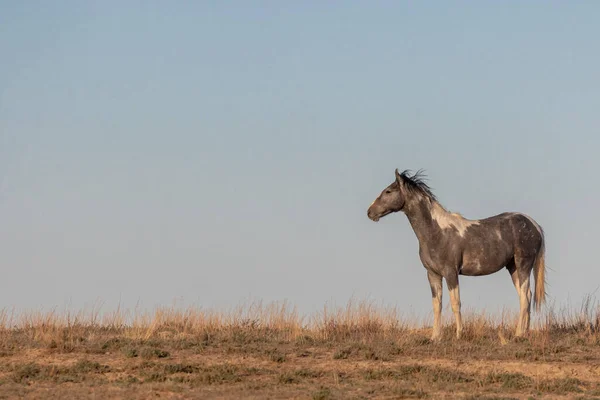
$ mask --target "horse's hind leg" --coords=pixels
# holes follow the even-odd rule
[[[529,330],[530,324],[531,295],[530,284],[530,276],[533,265],[533,261],[526,258],[517,258],[511,262],[507,267],[519,296],[520,304],[520,313],[515,335],[518,337],[521,336]]]

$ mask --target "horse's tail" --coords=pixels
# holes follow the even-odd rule
[[[533,269],[535,285],[534,301],[534,305],[537,311],[539,312],[543,303],[545,302],[546,293],[545,288],[545,241],[543,229],[538,225],[539,230],[541,235],[541,245],[536,255]]]

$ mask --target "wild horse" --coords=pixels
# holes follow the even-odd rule
[[[529,330],[531,301],[530,276],[533,269],[535,279],[534,304],[538,312],[545,299],[545,256],[544,233],[540,225],[527,215],[513,212],[504,213],[480,220],[469,220],[456,213],[449,212],[438,202],[420,171],[411,176],[407,170],[401,173],[396,169],[394,182],[384,189],[368,209],[368,217],[374,222],[391,213],[401,211],[405,213],[418,239],[420,259],[427,272],[433,298],[434,322],[432,340],[441,340],[442,278],[446,280],[456,324],[456,334],[459,339],[462,331],[461,306],[459,288],[459,275],[472,276],[490,275],[506,267],[511,276],[520,299],[520,313],[515,336],[521,336]]]

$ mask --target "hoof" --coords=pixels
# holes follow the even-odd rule
[[[527,336],[523,335],[519,336],[515,336],[513,340],[516,343],[525,343],[529,342],[529,338]]]
[[[516,331],[515,333],[515,337],[518,338],[523,338],[527,336],[529,332],[527,331]]]
[[[432,335],[430,339],[431,342],[436,343],[440,343],[442,338],[440,334],[436,335]]]

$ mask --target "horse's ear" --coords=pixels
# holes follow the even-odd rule
[[[403,184],[403,179],[401,175],[398,170],[397,168],[395,171],[396,182],[400,185]]]

